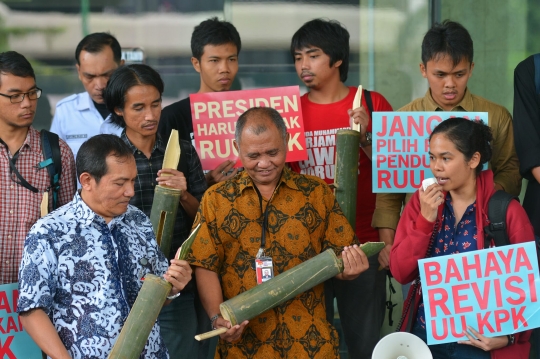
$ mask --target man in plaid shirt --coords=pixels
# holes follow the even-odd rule
[[[165,253],[170,259],[189,234],[201,199],[207,186],[198,155],[190,142],[185,140],[180,140],[181,155],[178,167],[174,169],[162,167],[167,141],[157,134],[161,111],[161,97],[165,86],[159,74],[148,65],[134,64],[119,68],[113,73],[103,94],[105,102],[111,114],[111,122],[124,129],[120,136],[132,151],[135,158],[137,169],[137,176],[135,180],[135,195],[130,199],[130,204],[135,206],[149,216],[151,212],[155,186],[164,185],[182,190],[175,225],[170,253]],[[180,297],[162,309],[159,319],[162,337],[172,358],[197,358],[197,342],[193,339],[196,333],[197,323],[195,315],[193,285],[188,284]]]
[[[40,169],[36,166],[44,160],[41,144],[40,133],[31,126],[36,112],[37,102],[43,91],[36,86],[35,76],[32,66],[23,55],[13,51],[0,53],[0,216],[2,220],[0,226],[0,277],[1,284],[17,282],[19,265],[21,260],[25,238],[31,227],[40,218],[40,205],[44,193],[48,191],[52,199],[49,174],[46,168]],[[75,163],[72,152],[65,142],[60,140],[62,171],[58,196],[58,206],[64,205],[73,199],[76,189]]]

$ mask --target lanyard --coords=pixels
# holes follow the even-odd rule
[[[262,231],[261,236],[261,246],[259,252],[257,256],[264,255],[264,250],[266,243],[266,229],[268,225],[268,211],[272,200],[281,182],[281,174],[277,184],[269,200],[263,213],[263,198],[259,190],[255,184],[254,185],[255,190],[259,198],[260,209],[263,214]]]

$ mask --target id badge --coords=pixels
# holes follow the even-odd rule
[[[273,272],[273,268],[272,257],[264,257],[256,258],[255,261],[256,276],[257,280],[257,284],[263,283],[274,277]]]

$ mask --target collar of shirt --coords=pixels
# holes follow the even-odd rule
[[[464,96],[462,100],[454,107],[453,107],[451,111],[465,111],[470,112],[474,111],[473,98],[471,92],[466,88]],[[424,98],[424,111],[442,111],[444,110],[433,100],[430,89],[428,89]]]
[[[164,143],[159,135],[160,134],[156,134],[156,139],[152,152],[153,154],[156,149],[164,153],[165,153],[166,148]],[[126,134],[126,130],[124,129],[121,134],[120,136],[122,139],[128,146],[132,151],[134,153],[140,150],[135,146],[133,145],[129,139]]]
[[[104,225],[106,225],[105,219],[96,213],[85,203],[80,194],[80,191],[77,191],[73,200],[72,205],[74,209],[75,218],[78,218],[81,224],[85,227],[89,227],[93,221],[100,222]],[[111,229],[117,221],[122,221],[127,212],[119,216],[115,217],[111,220]],[[130,209],[128,205],[128,211]]]
[[[87,91],[79,94],[77,103],[76,104],[76,109],[79,111],[94,109],[97,111],[94,106],[92,102],[91,98]]]
[[[298,190],[297,184],[292,179],[294,173],[285,166],[283,169],[282,175],[280,179],[279,183],[282,183],[290,188],[294,190]],[[254,184],[251,178],[245,170],[240,173],[239,186],[240,192],[243,192],[247,188],[254,188]]]
[[[27,135],[21,147],[20,147],[19,151],[24,152],[24,148],[29,148],[33,153],[41,154],[40,137],[40,132],[39,132],[31,126],[30,126],[28,130]],[[0,147],[5,149],[6,153],[8,150],[7,145],[2,141],[2,145],[4,145]],[[13,152],[9,155],[13,156]]]

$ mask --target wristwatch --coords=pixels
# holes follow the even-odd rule
[[[214,322],[220,317],[222,317],[221,313],[219,313],[210,318],[211,324],[212,329],[214,330],[218,329],[214,326]]]
[[[371,146],[372,144],[372,132],[366,132],[365,135],[366,138],[365,141],[360,143],[360,147],[364,147]]]
[[[179,292],[173,295],[169,296],[167,296],[168,301],[169,300],[172,300],[180,296],[181,294],[181,292]]]
[[[507,346],[513,345],[515,342],[515,336],[512,334],[508,335],[507,334],[508,342]]]

